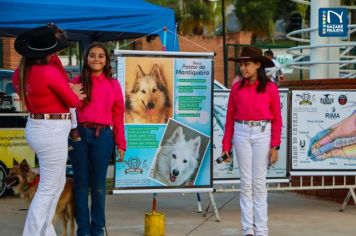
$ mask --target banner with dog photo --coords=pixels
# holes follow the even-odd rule
[[[125,133],[127,141],[127,147],[124,162],[115,162],[115,193],[143,192],[212,191],[212,171],[211,158],[212,154],[210,141],[212,133],[211,117],[212,113],[212,99],[213,53],[150,52],[144,51],[115,51],[117,57],[117,77],[123,89],[125,96]]]
[[[214,90],[213,120],[213,175],[214,183],[232,183],[237,182],[240,177],[237,159],[235,153],[233,153],[231,162],[227,163],[221,160],[222,146],[222,139],[224,134],[224,130],[226,118],[227,107],[230,90]],[[279,89],[281,101],[282,125],[282,130],[281,143],[279,153],[279,161],[268,169],[267,178],[267,182],[287,182],[287,170],[288,150],[287,146],[288,142],[287,139],[288,133],[287,129],[288,113],[288,90]]]

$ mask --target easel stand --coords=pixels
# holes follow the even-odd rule
[[[203,213],[202,211],[201,202],[200,193],[197,193],[198,209],[198,213],[202,213],[202,216],[204,217],[208,216],[207,215],[211,204],[213,206],[215,218],[216,218],[216,222],[220,222],[221,221],[217,206],[216,205],[215,198],[214,200],[213,192],[208,192],[209,196],[209,200],[210,200],[207,207]]]
[[[338,211],[343,212],[349,201],[351,196],[352,196],[353,200],[356,206],[356,197],[355,190],[356,188],[355,187],[351,187],[350,186],[349,191],[346,197],[345,198],[341,208],[341,209]]]
[[[208,192],[210,201],[205,211],[206,212],[203,212],[202,216],[205,217],[207,216],[208,211],[210,207],[210,203],[213,207],[215,216],[217,222],[220,222],[221,221],[217,206],[216,205],[215,200],[213,194],[213,192]]]

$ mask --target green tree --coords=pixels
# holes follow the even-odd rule
[[[193,34],[197,35],[208,34],[213,34],[216,30],[217,25],[221,24],[222,18],[221,12],[222,2],[221,0],[217,0],[213,1],[209,0],[146,0],[149,2],[166,7],[174,8],[175,14],[176,22],[178,26],[178,32],[181,34]],[[236,0],[225,0],[225,7],[234,2]]]
[[[147,0],[147,2],[148,2],[162,6],[174,8],[177,4],[178,0]]]
[[[185,34],[203,35],[205,29],[210,33],[215,27],[215,23],[213,15],[212,9],[209,5],[199,1],[193,1],[188,3],[183,11],[183,15],[180,26],[180,33]]]
[[[179,0],[145,0],[148,2],[158,5],[171,8],[174,10],[175,14],[175,19],[177,24],[179,25],[182,20],[183,16],[182,10],[180,9],[178,5],[179,5]]]
[[[255,41],[257,37],[266,37],[274,43],[273,37],[275,26],[275,20],[281,16],[282,8],[281,6],[285,5],[289,1],[279,0],[271,0],[267,1],[263,0],[252,0],[254,1],[237,0],[235,4],[235,11],[238,18],[241,24],[242,30],[251,31],[253,32],[253,40]]]
[[[342,0],[341,2],[342,4],[340,5],[354,6],[356,5],[356,0]]]

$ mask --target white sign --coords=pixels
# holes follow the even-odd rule
[[[292,92],[292,133],[291,131],[292,139],[292,170],[299,171],[338,171],[352,171],[356,172],[356,105],[356,91],[330,91],[326,90],[322,91],[308,91],[304,90],[300,91],[296,90]]]
[[[222,162],[218,163],[217,159],[221,156],[222,150],[222,141],[224,133],[224,129],[226,120],[226,116],[228,101],[230,90],[214,90],[213,120],[213,179],[227,180],[236,179],[240,178],[237,159],[234,152],[232,156],[232,161],[229,163]]]
[[[217,160],[221,155],[222,151],[222,139],[224,134],[224,130],[226,117],[227,107],[230,90],[214,90],[213,123],[213,175],[214,183],[229,180],[236,180],[240,178],[237,159],[235,153],[233,153],[233,157],[230,163],[221,162],[223,163],[218,163]],[[273,166],[269,168],[267,175],[267,179],[287,178],[287,164],[288,154],[287,150],[288,124],[288,90],[280,90],[281,105],[282,121],[282,128],[281,143],[279,153],[279,159],[277,163]]]
[[[285,66],[293,61],[293,56],[288,54],[280,54],[279,56],[278,54],[276,58],[277,60],[281,65],[282,66],[282,70],[281,68],[283,74],[293,74],[293,69],[294,68]]]

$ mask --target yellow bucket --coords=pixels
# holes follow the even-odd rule
[[[145,236],[164,236],[165,234],[165,215],[161,213],[157,212],[153,212],[149,213],[145,213]]]

